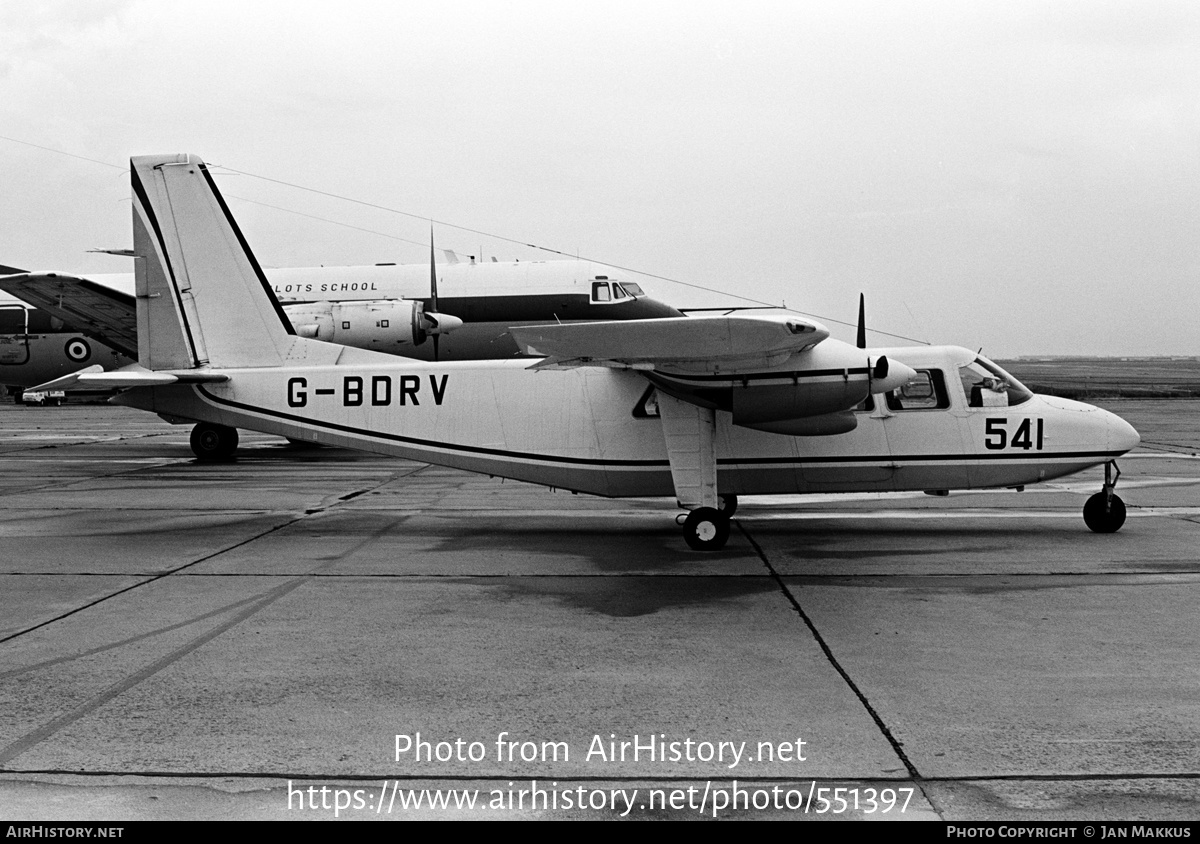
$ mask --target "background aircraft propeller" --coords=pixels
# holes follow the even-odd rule
[[[438,304],[437,279],[434,252],[434,235],[432,225],[431,226],[430,249],[430,276],[431,298],[431,309],[435,315],[438,313]],[[434,361],[440,361],[439,347],[440,335],[434,332],[433,337]]]
[[[857,339],[856,344],[858,348],[863,349],[867,348],[866,337],[865,312],[865,294],[860,293],[860,297],[857,330]]]

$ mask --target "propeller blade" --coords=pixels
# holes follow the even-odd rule
[[[865,317],[865,294],[860,293],[860,298],[858,319],[857,332],[857,340],[856,344],[858,348],[863,349],[867,348]]]
[[[430,251],[430,277],[431,299],[431,309],[434,313],[438,313],[438,304],[437,283],[435,259],[434,244],[434,234],[432,225],[431,224]],[[433,338],[434,360],[439,362],[439,336],[434,333]]]

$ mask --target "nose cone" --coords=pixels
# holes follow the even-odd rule
[[[1140,443],[1140,435],[1128,422],[1115,414],[1106,412],[1108,428],[1109,449],[1123,453],[1130,451]]]
[[[1053,427],[1058,433],[1053,434],[1060,448],[1094,451],[1102,449],[1108,454],[1123,454],[1135,448],[1140,442],[1140,435],[1129,423],[1115,414],[1092,405],[1068,399],[1039,395],[1038,399],[1053,418]]]
[[[874,394],[882,394],[899,388],[916,376],[916,371],[902,363],[886,356],[880,356],[876,358],[870,358],[869,363],[871,374],[870,391]]]

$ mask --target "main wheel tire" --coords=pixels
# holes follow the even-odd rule
[[[719,502],[718,507],[719,512],[728,519],[732,517],[737,510],[738,506],[738,498],[736,494],[728,493],[730,494],[720,494],[718,497]]]
[[[190,445],[197,459],[203,462],[213,462],[231,460],[238,445],[238,434],[236,429],[231,427],[209,423],[199,423],[193,428],[190,439]]]
[[[718,550],[726,544],[730,530],[729,518],[714,508],[702,507],[690,512],[685,521],[683,528],[685,541],[692,549],[701,551]]]
[[[1111,507],[1106,506],[1107,494],[1102,491],[1089,498],[1083,509],[1083,516],[1086,524],[1093,531],[1099,533],[1113,533],[1120,529],[1126,518],[1126,508],[1121,498],[1113,493],[1111,497]]]

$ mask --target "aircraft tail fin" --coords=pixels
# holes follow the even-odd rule
[[[304,341],[297,336],[202,160],[192,155],[182,154],[133,157],[131,165],[139,362],[148,370],[177,370],[206,366],[236,368],[281,366],[288,358],[303,357]]]

